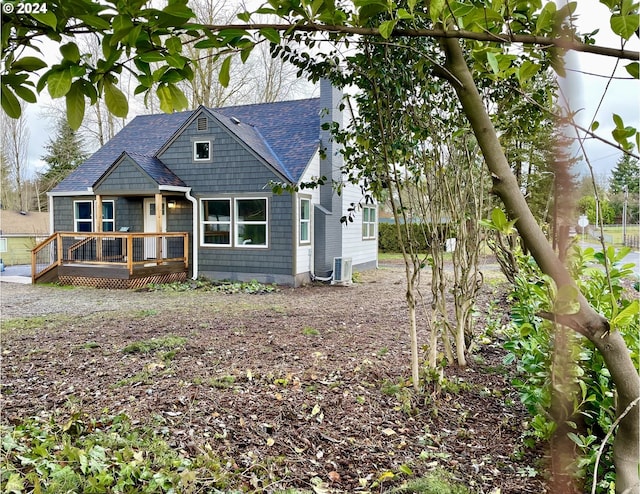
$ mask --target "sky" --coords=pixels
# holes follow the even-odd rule
[[[611,131],[615,127],[611,118],[612,113],[619,114],[628,126],[640,127],[640,90],[639,81],[630,78],[623,67],[627,62],[621,63],[615,74],[624,78],[610,81],[605,77],[614,73],[614,65],[617,59],[581,53],[573,53],[566,58],[568,68],[575,68],[578,72],[570,72],[563,86],[573,111],[580,110],[577,115],[578,124],[588,128],[593,118],[599,122],[598,135],[612,142]],[[30,131],[29,152],[29,169],[31,173],[44,170],[45,164],[41,159],[46,152],[45,147],[54,133],[55,121],[46,117],[46,107],[52,105],[46,89],[39,96],[39,104],[27,106],[26,114]],[[578,24],[580,32],[589,32],[599,28],[601,32],[595,35],[598,45],[617,47],[618,38],[613,35],[608,27],[609,11],[596,0],[578,0]],[[603,180],[610,175],[621,155],[620,151],[590,138],[585,142],[586,154],[597,178]],[[49,45],[43,48],[47,61],[59,57],[58,45]],[[640,50],[640,42],[635,35],[625,48],[633,50]],[[578,166],[582,174],[587,171],[584,159]],[[604,94],[604,100],[596,114],[597,106]],[[57,105],[64,107],[64,100],[58,100]],[[575,154],[583,154],[580,150]],[[584,72],[598,75],[588,75]]]

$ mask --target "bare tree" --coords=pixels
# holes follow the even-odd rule
[[[21,211],[25,210],[26,206],[24,194],[24,185],[26,180],[28,168],[28,156],[29,132],[23,111],[20,117],[16,119],[9,118],[3,113],[1,118],[2,138],[2,148],[7,161],[10,180],[15,185],[16,199],[12,206]]]

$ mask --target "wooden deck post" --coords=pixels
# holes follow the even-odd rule
[[[163,201],[162,194],[155,194],[156,214],[156,233],[161,233],[163,223],[162,219],[163,215]],[[156,264],[161,264],[163,256],[162,247],[163,244],[161,236],[156,236]]]
[[[95,231],[99,233],[103,231],[103,214],[102,197],[100,194],[96,194],[96,199],[95,206],[96,210],[95,217],[96,218]],[[103,257],[102,244],[102,238],[99,236],[97,236],[96,241],[96,257],[98,261],[101,261]]]
[[[127,245],[126,249],[127,257],[126,255],[127,267],[130,276],[133,275],[133,257],[134,259],[133,250],[133,234],[128,233],[126,236],[126,245]]]

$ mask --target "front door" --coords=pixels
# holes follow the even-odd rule
[[[156,226],[156,207],[155,198],[144,198],[144,233],[157,233]],[[144,239],[144,251],[145,259],[157,259],[157,239],[154,237],[149,237]],[[166,201],[163,197],[162,204],[162,232],[166,232]],[[163,257],[166,257],[166,237],[162,239],[162,249],[165,254]]]

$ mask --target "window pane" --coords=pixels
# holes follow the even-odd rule
[[[195,158],[198,160],[208,160],[210,157],[210,142],[195,142]]]
[[[374,208],[370,208],[370,214],[369,221],[373,223],[377,222],[376,221],[376,211]]]
[[[306,220],[310,219],[310,201],[306,199],[302,199],[304,200],[301,200],[301,210],[300,214],[302,220]]]
[[[238,245],[266,245],[266,225],[260,225],[244,224],[238,226]]]
[[[91,232],[92,230],[92,223],[90,222],[77,222],[77,231],[80,232]]]
[[[104,220],[110,219],[110,220],[114,219],[114,203],[112,202],[104,202],[102,205],[102,215]]]
[[[204,221],[215,221],[230,222],[230,201],[226,200],[217,200],[213,201],[204,201]]]
[[[76,210],[76,220],[88,220],[92,219],[92,211],[91,202],[75,202]]]
[[[266,199],[250,199],[248,200],[237,200],[237,221],[241,222],[262,221],[266,221]]]
[[[363,207],[363,223],[365,223],[369,221],[369,208],[365,207],[364,209]]]
[[[230,224],[204,224],[204,242],[208,244],[221,245],[230,245]]]
[[[307,222],[303,222],[300,226],[300,240],[304,242],[309,241],[309,223]]]

